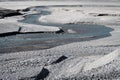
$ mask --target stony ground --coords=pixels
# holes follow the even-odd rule
[[[120,27],[119,16],[112,16],[112,18],[108,19],[109,16],[101,16],[100,18],[105,21],[95,23],[97,24],[101,24],[111,28],[114,29],[111,33],[111,36],[89,41],[79,42],[72,43],[55,47],[50,49],[41,50],[33,51],[28,51],[22,52],[10,53],[0,54],[0,79],[7,80],[39,80],[43,79],[50,80],[75,80],[73,79],[80,80],[89,80],[94,79],[92,80],[100,79],[104,80],[105,79],[111,80],[116,79],[120,80],[120,67],[119,69],[120,64],[119,51],[113,54],[116,55],[117,55],[114,59],[104,65],[98,67],[90,70],[88,71],[84,71],[84,68],[85,64],[94,62],[95,61],[96,61],[105,55],[106,55],[117,49],[119,49],[120,45]],[[16,23],[17,21],[12,22],[7,19],[9,22],[10,23]],[[8,24],[8,22],[1,20],[5,23],[3,24]],[[86,12],[90,10],[89,8]],[[46,19],[47,21],[47,16]],[[113,21],[112,23],[110,22]],[[78,70],[80,71],[75,71]]]

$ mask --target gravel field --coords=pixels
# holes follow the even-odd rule
[[[59,8],[59,10],[53,8],[49,8],[50,11],[53,11],[52,14],[47,15],[40,17],[39,17],[38,21],[47,22],[52,22],[50,23],[62,21],[60,23],[64,24],[69,23],[81,23],[102,25],[113,29],[114,30],[110,32],[111,36],[106,37],[88,41],[77,42],[71,43],[64,45],[62,45],[48,49],[31,51],[26,51],[11,53],[3,53],[5,54],[0,53],[0,79],[3,80],[99,80],[97,79],[106,80],[104,79],[111,80],[119,80],[120,78],[120,26],[120,16],[118,15],[110,15],[108,14],[113,14],[113,13],[118,14],[120,13],[119,8],[119,3],[112,3],[108,2],[110,3],[105,3],[103,4],[106,5],[112,5],[117,7],[90,7],[70,8],[70,14],[67,14],[66,8]],[[7,25],[14,25],[13,27],[15,29],[9,29],[7,28],[7,32],[12,30],[16,32],[16,27],[15,25],[19,26],[29,27],[30,31],[31,31],[30,27],[32,26],[36,26],[37,27],[38,25],[19,22],[17,21],[25,18],[22,16],[15,16],[13,17],[7,17],[3,19],[0,19],[0,28],[2,28],[3,29],[0,33],[4,32],[5,28],[5,27],[10,27]],[[0,7],[17,10],[15,9],[25,9],[26,7],[35,6],[43,6],[42,2],[40,3],[34,1],[32,5],[31,3],[33,2],[29,1],[31,2],[13,2],[13,3],[9,2],[0,2]],[[51,4],[54,5],[59,5],[66,4],[68,3],[59,2],[61,3],[55,2]],[[85,3],[81,3],[73,2],[73,4],[70,0],[69,5],[72,4],[76,5],[81,4],[83,5]],[[104,3],[102,3],[98,3],[94,2],[96,3],[89,3],[92,5],[99,5]],[[46,1],[44,5],[49,5],[50,3]],[[86,66],[90,66],[89,70],[85,69]],[[64,17],[65,15],[65,19],[59,19],[60,17]],[[53,28],[53,30],[58,30],[58,28]],[[81,11],[82,9],[82,12],[78,12],[76,11]],[[101,14],[103,16],[99,16],[99,14]],[[11,5],[14,3],[16,3],[17,4]],[[34,13],[32,10],[31,14]],[[35,32],[36,30],[31,29]],[[29,12],[25,13],[28,14]],[[105,14],[104,13],[108,16],[102,14]],[[76,14],[77,16],[73,15]],[[90,14],[93,13],[92,15]],[[57,16],[55,15],[58,14]]]

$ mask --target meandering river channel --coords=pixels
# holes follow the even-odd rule
[[[52,26],[56,27],[60,27],[62,28],[64,32],[62,33],[36,33],[20,34],[14,35],[2,37],[0,37],[0,53],[6,53],[22,51],[37,50],[42,49],[46,49],[54,47],[60,45],[62,45],[74,42],[78,42],[82,41],[91,40],[104,37],[110,36],[110,32],[114,29],[112,29],[108,27],[106,27],[102,25],[85,24],[64,24],[48,23],[43,23],[38,21],[38,18],[42,15],[49,15],[52,13],[46,10],[41,10],[43,8],[47,8],[45,7],[36,7],[35,11],[36,10],[39,11],[40,9],[41,12],[37,14],[32,14],[25,16],[25,19],[20,21],[20,22],[33,24],[42,25]]]

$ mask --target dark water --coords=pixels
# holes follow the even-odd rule
[[[4,37],[0,37],[0,53],[14,52],[23,51],[33,50],[46,49],[54,47],[60,45],[62,45],[74,42],[78,42],[83,41],[96,39],[104,37],[110,36],[110,33],[109,32],[113,30],[113,29],[100,25],[84,24],[58,24],[52,23],[54,24],[48,23],[44,23],[38,22],[38,18],[42,15],[47,15],[51,14],[51,12],[44,10],[40,10],[42,9],[38,7],[36,10],[38,11],[42,11],[42,12],[38,14],[30,15],[26,16],[24,20],[20,21],[20,22],[36,24],[41,25],[53,26],[57,26],[58,28],[58,26],[62,27],[62,29],[66,32],[57,34],[55,33],[36,33],[22,34],[18,34]],[[68,31],[69,29],[74,31],[77,33],[69,33]]]

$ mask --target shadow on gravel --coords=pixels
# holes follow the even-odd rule
[[[35,80],[44,80],[44,78],[46,78],[49,74],[49,70],[44,68],[43,68],[41,72],[36,76]]]
[[[59,63],[64,60],[68,58],[67,57],[63,55],[63,56],[60,57],[55,61],[50,64],[55,64]]]

